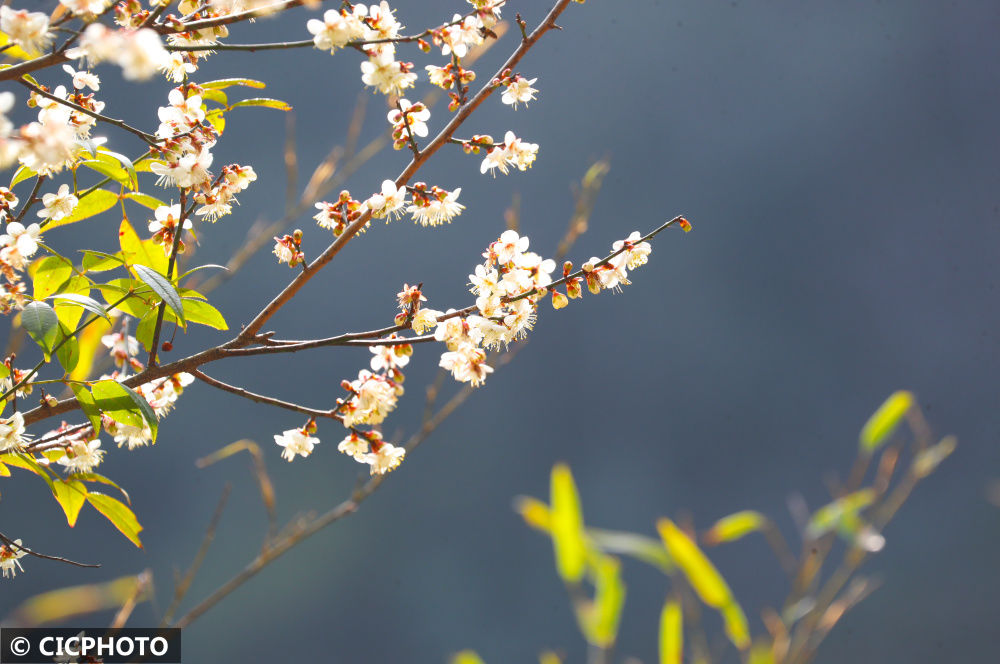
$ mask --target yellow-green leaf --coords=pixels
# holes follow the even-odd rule
[[[732,601],[731,591],[722,576],[696,544],[668,518],[662,518],[657,523],[657,528],[665,545],[673,560],[684,573],[692,587],[704,603],[711,607],[720,609]]]
[[[81,221],[95,216],[104,212],[115,206],[119,200],[119,195],[104,189],[97,189],[80,199],[73,213],[56,221],[47,222],[43,227],[45,231],[58,227]]]
[[[132,510],[122,502],[108,495],[90,491],[86,496],[86,500],[111,522],[117,529],[138,547],[143,548],[138,535],[143,529]]]
[[[742,651],[749,647],[751,642],[747,620],[742,608],[735,601],[731,601],[730,603],[721,608],[721,614],[723,619],[725,632],[732,643]]]
[[[167,305],[179,319],[182,326],[185,326],[184,309],[180,296],[175,288],[166,277],[148,266],[134,263],[133,268],[138,278],[151,288]]]
[[[228,78],[215,80],[199,84],[201,88],[212,89],[223,89],[234,86],[240,86],[261,89],[266,87],[265,83],[258,80],[243,78]]]
[[[577,489],[570,470],[565,464],[556,464],[551,473],[550,495],[552,536],[558,573],[565,582],[575,583],[581,580],[585,571],[587,551],[584,536],[584,523]]]
[[[185,317],[189,322],[205,325],[220,330],[227,330],[228,326],[222,314],[214,306],[202,301],[184,298],[183,302],[183,306]]]
[[[11,188],[20,183],[28,179],[37,175],[37,173],[28,167],[21,165],[16,171],[9,186]]]
[[[875,413],[868,419],[861,432],[859,442],[861,450],[866,453],[871,453],[879,447],[891,436],[914,403],[914,395],[907,391],[897,391],[891,395]]]
[[[95,433],[101,432],[101,412],[94,398],[86,386],[78,383],[71,383],[70,387],[78,401],[82,410],[89,420]]]
[[[96,382],[91,390],[96,406],[105,414],[112,418],[116,422],[127,425],[142,428],[144,423],[150,427],[153,443],[156,440],[158,421],[152,408],[144,398],[133,390],[118,381],[108,379]]]
[[[626,589],[621,579],[619,559],[597,553],[592,560],[592,570],[595,593],[593,604],[587,607],[585,635],[590,643],[602,648],[609,648],[615,643],[626,596]]]
[[[471,650],[464,650],[452,655],[449,661],[449,664],[484,664],[484,662],[476,652]]]
[[[682,664],[683,642],[683,617],[680,602],[672,598],[666,601],[660,614],[659,631],[659,664]]]
[[[74,274],[59,288],[59,292],[49,298],[53,303],[53,307],[62,325],[70,329],[75,329],[83,314],[83,310],[78,306],[69,302],[77,298],[88,298],[91,290],[91,283],[86,277]]]
[[[756,511],[746,510],[724,517],[715,523],[704,536],[705,542],[710,545],[714,545],[737,540],[748,534],[762,529],[767,523],[767,517]]]
[[[165,274],[168,263],[168,259],[160,247],[154,247],[141,240],[136,232],[129,222],[127,217],[124,217],[119,227],[119,241],[123,257],[127,264],[132,265],[139,264],[149,266],[161,274]]]
[[[634,533],[588,528],[586,534],[589,542],[605,553],[627,555],[659,569],[669,574],[674,570],[675,566],[668,553],[660,541],[646,536]]]
[[[69,527],[74,527],[80,511],[85,503],[88,490],[83,483],[75,479],[58,479],[51,484],[53,495],[65,513]]]
[[[285,111],[289,111],[293,109],[288,103],[281,100],[270,98],[252,98],[235,102],[228,108],[232,109],[242,107],[262,107]]]
[[[817,538],[841,526],[847,520],[856,518],[859,512],[870,505],[875,500],[875,492],[871,489],[864,489],[852,493],[835,500],[820,508],[812,515],[806,527],[806,535],[811,538]]]
[[[140,192],[131,192],[124,195],[124,199],[132,201],[149,209],[154,211],[158,208],[167,204],[156,197]]]
[[[33,262],[29,269],[33,284],[33,297],[37,300],[41,300],[56,292],[62,284],[68,280],[73,272],[73,266],[61,257],[55,256],[48,256]]]

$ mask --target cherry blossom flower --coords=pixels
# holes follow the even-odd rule
[[[481,24],[476,16],[468,16],[463,19],[460,14],[455,14],[451,21],[457,23],[441,30],[440,39],[442,48],[441,53],[445,56],[452,54],[459,58],[465,57],[468,51],[468,46],[482,44],[483,38],[480,33]]]
[[[409,362],[410,358],[407,354],[396,351],[410,345],[402,343],[398,346],[383,345],[370,347],[369,349],[374,355],[370,362],[371,369],[376,372],[383,371],[393,371],[406,366]],[[395,334],[389,338],[395,338]]]
[[[141,427],[110,421],[105,423],[105,428],[120,448],[127,443],[129,450],[148,445],[152,442],[152,430],[147,422]]]
[[[22,539],[17,539],[13,541],[13,546],[5,544],[0,545],[0,567],[4,578],[15,576],[18,570],[23,572],[23,568],[18,560],[27,554],[21,547]]]
[[[10,418],[4,419],[0,419],[0,452],[17,451],[21,449],[24,443],[25,439],[24,435],[25,427],[23,416],[20,412],[16,412]]]
[[[371,464],[370,475],[384,474],[393,470],[399,466],[405,456],[406,452],[404,448],[395,446],[389,443],[382,442],[376,451],[366,454],[364,458],[365,463]]]
[[[366,463],[366,457],[369,452],[369,443],[365,438],[352,431],[347,437],[338,444],[338,451],[349,455],[359,462]]]
[[[634,269],[647,263],[649,254],[651,253],[652,247],[648,242],[640,242],[641,236],[638,231],[634,231],[623,241],[617,241],[613,243],[613,251],[617,252],[624,247],[625,249],[622,255],[626,256],[626,262],[628,269]]]
[[[315,19],[310,19],[306,25],[307,30],[314,35],[313,40],[316,48],[335,52],[337,48],[341,48],[351,41],[358,40],[364,37],[366,27],[362,19],[368,13],[365,5],[360,4],[353,7],[353,11],[349,13],[346,9],[338,10],[332,9],[325,12],[322,21]]]
[[[164,47],[159,35],[149,27],[124,33],[119,53],[117,53],[116,62],[122,69],[122,75],[127,80],[145,80],[150,78],[163,68],[170,56]]]
[[[396,61],[393,54],[386,49],[371,54],[369,59],[361,63],[362,80],[366,85],[374,87],[383,94],[401,94],[404,89],[412,87],[417,79],[417,74],[411,72],[412,64]]]
[[[428,330],[436,326],[438,317],[443,313],[434,309],[420,308],[413,317],[411,324],[411,329],[418,334],[422,334]]]
[[[373,195],[364,203],[372,212],[372,216],[376,218],[384,218],[388,221],[403,214],[402,209],[405,203],[406,187],[397,188],[393,180],[385,179],[381,186],[381,192]],[[424,125],[424,135],[426,135],[426,125]]]
[[[15,10],[3,5],[0,9],[0,30],[8,36],[15,43],[19,45],[30,54],[36,54],[46,49],[52,41],[52,35],[49,31],[49,20],[46,14],[39,12],[28,12],[24,10]]]
[[[7,225],[6,234],[0,236],[0,260],[10,265],[15,269],[20,270],[24,269],[26,259],[31,257],[38,249],[37,241],[40,237],[39,224],[33,223],[26,227],[18,222],[11,222]]]
[[[518,102],[523,103],[527,106],[527,102],[535,99],[534,94],[539,91],[532,86],[538,78],[528,80],[518,74],[517,76],[505,83],[507,88],[502,95],[501,99],[504,104],[509,105],[516,110]]]
[[[501,234],[497,242],[491,245],[491,250],[496,253],[496,261],[500,264],[506,264],[514,262],[516,257],[527,250],[529,245],[529,238],[525,237],[520,237],[516,231],[512,230],[508,230]]]
[[[310,437],[306,431],[302,429],[285,430],[281,435],[274,435],[274,439],[277,444],[284,448],[281,454],[282,457],[290,462],[298,455],[303,457],[307,457],[312,453],[314,446],[321,441],[315,437]]]
[[[471,343],[463,343],[456,350],[443,353],[438,365],[451,372],[454,378],[461,382],[469,382],[474,386],[478,386],[484,382],[488,374],[492,372],[493,368],[486,364],[486,352]]]
[[[117,367],[121,367],[128,361],[130,357],[137,355],[140,351],[140,346],[138,340],[133,336],[124,334],[123,332],[118,332],[102,336],[101,343],[110,350],[110,354],[114,360]]]
[[[361,424],[368,424],[373,425],[381,423],[385,418],[396,406],[398,397],[402,390],[402,386],[394,383],[381,374],[373,374],[366,370],[361,370],[358,375],[358,379],[346,384],[352,393],[352,397],[340,408],[343,415],[343,423],[345,427],[352,427]]]
[[[65,64],[62,69],[71,76],[73,80],[74,89],[81,90],[88,87],[94,91],[99,91],[100,87],[100,80],[97,75],[89,71],[83,70],[77,71],[70,64]]]
[[[65,455],[55,460],[60,464],[66,467],[69,472],[86,473],[90,471],[101,463],[105,452],[100,449],[100,440],[96,439],[90,442],[84,441],[74,441],[68,447]]]
[[[190,53],[182,52],[171,52],[168,58],[161,63],[160,69],[167,79],[175,83],[180,83],[184,81],[187,76],[197,71],[198,67]]]
[[[76,15],[91,14],[99,14],[105,10],[109,4],[109,0],[60,0],[60,4],[67,8],[71,12]]]
[[[78,203],[77,197],[70,193],[68,184],[62,184],[55,194],[51,193],[44,194],[42,198],[44,209],[38,211],[37,214],[40,218],[55,221],[60,220],[70,215]]]
[[[440,190],[434,195],[425,200],[423,205],[412,204],[407,207],[407,212],[411,213],[414,221],[424,226],[435,226],[450,223],[453,218],[461,213],[466,207],[456,201],[462,189],[458,188],[451,192]]]

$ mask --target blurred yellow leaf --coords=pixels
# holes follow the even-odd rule
[[[921,478],[925,477],[935,470],[939,464],[955,450],[957,443],[957,439],[952,436],[948,436],[936,444],[918,453],[913,462],[913,471],[916,476]]]
[[[749,647],[749,634],[745,616],[724,579],[707,557],[695,543],[668,518],[662,518],[657,523],[657,527],[665,546],[676,564],[683,572],[694,590],[705,604],[719,610],[724,620],[727,634],[732,642],[740,649]]]
[[[862,452],[871,453],[883,444],[892,434],[910,409],[914,404],[914,395],[907,391],[897,391],[891,395],[875,413],[868,419],[861,432],[859,442]]]
[[[659,658],[660,664],[681,664],[683,649],[683,617],[680,603],[675,599],[671,598],[666,601],[660,615],[659,632]]]
[[[485,664],[484,662],[476,652],[471,650],[464,650],[453,655],[450,660],[450,664]]]
[[[569,468],[564,464],[558,464],[552,469],[550,492],[552,538],[559,575],[566,582],[575,583],[581,580],[585,571],[587,550],[584,535],[584,524],[577,489]]]
[[[119,578],[108,582],[68,587],[43,593],[27,599],[9,615],[11,623],[23,626],[36,626],[63,621],[73,617],[118,608],[134,595],[139,579],[133,576]],[[151,589],[144,592],[138,601],[147,601],[152,595]]]
[[[584,635],[590,643],[602,648],[608,648],[614,644],[617,636],[622,610],[624,606],[626,590],[620,576],[620,563],[618,559],[595,552],[590,561],[595,594],[593,602],[583,606],[579,618]]]
[[[550,511],[547,504],[534,498],[521,496],[515,500],[515,509],[529,526],[547,533],[551,531],[551,518]]]
[[[752,532],[759,530],[767,523],[767,518],[759,512],[747,510],[735,513],[718,520],[704,536],[705,542],[710,545],[715,545],[726,542],[737,540]]]

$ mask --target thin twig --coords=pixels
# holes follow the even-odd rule
[[[39,553],[17,543],[0,532],[0,541],[9,547],[22,551],[28,555],[39,558],[63,563],[78,567],[87,568],[99,568],[101,564],[90,564],[77,562],[63,557],[50,555]]]

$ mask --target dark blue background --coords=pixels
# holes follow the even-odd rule
[[[595,157],[610,156],[612,165],[588,232],[571,252],[578,261],[607,252],[610,242],[684,212],[695,232],[664,234],[624,294],[589,297],[557,313],[545,305],[529,344],[352,516],[293,550],[184,632],[186,661],[299,660],[443,662],[455,650],[475,647],[488,662],[531,661],[542,648],[563,648],[578,662],[584,651],[545,539],[525,527],[510,506],[515,494],[546,495],[551,464],[565,459],[578,477],[588,524],[651,533],[656,517],[689,513],[700,527],[741,508],[765,510],[793,535],[785,499],[798,490],[813,509],[828,500],[824,477],[847,473],[865,417],[895,388],[914,390],[936,432],[957,434],[959,450],[916,494],[886,531],[887,546],[867,567],[884,585],[835,629],[818,661],[985,661],[994,650],[1000,515],[985,494],[1000,471],[997,443],[997,314],[994,262],[998,241],[998,8],[992,2],[710,2],[574,3],[518,69],[538,81],[538,100],[515,112],[491,98],[461,132],[500,135],[507,129],[542,146],[533,170],[495,179],[478,174],[479,159],[446,150],[419,177],[448,189],[460,186],[467,211],[448,228],[374,225],[267,325],[282,336],[302,338],[388,325],[399,285],[423,280],[432,307],[465,306],[465,283],[483,248],[503,230],[502,211],[520,191],[523,229],[539,252],[551,253],[572,211],[571,186]],[[350,493],[358,467],[334,449],[342,432],[325,423],[315,455],[289,464],[280,459],[271,434],[300,425],[300,418],[195,385],[163,425],[155,448],[110,454],[101,469],[127,486],[144,526],[145,551],[136,550],[91,511],[70,531],[44,488],[26,480],[3,483],[3,531],[40,550],[105,563],[99,572],[26,559],[24,575],[3,583],[0,613],[39,591],[154,569],[158,598],[135,613],[134,624],[154,624],[172,596],[172,570],[188,566],[225,481],[236,486],[215,543],[189,597],[190,606],[255,556],[267,525],[245,458],[197,471],[192,461],[234,440],[250,436],[265,448],[283,522],[305,510],[324,510]],[[360,89],[357,53],[293,52],[215,55],[197,79],[249,74],[269,82],[267,93],[295,105],[300,163],[304,172],[340,140]],[[202,230],[199,262],[224,262],[254,221],[281,215],[283,116],[254,109],[232,114],[215,163],[251,163],[260,175],[234,216]],[[208,373],[269,394],[325,408],[369,357],[368,351],[325,349],[301,355],[220,363]],[[711,552],[761,634],[760,608],[778,603],[787,589],[763,542],[752,539]],[[654,662],[657,615],[667,584],[637,563],[625,563],[629,592],[618,652]],[[234,326],[249,319],[292,275],[264,252],[212,298]],[[423,345],[413,356],[402,404],[386,423],[386,435],[415,429],[440,349]],[[169,86],[146,83],[138,100],[104,68],[109,112],[148,127]],[[233,41],[304,39],[307,11],[233,30]],[[403,168],[407,155],[389,150],[349,179],[351,192],[360,199]],[[398,18],[413,31],[466,9],[463,2],[398,3]],[[53,244],[111,239],[118,219],[50,233]],[[204,330],[177,339],[175,358],[229,338]],[[516,44],[510,33],[475,68],[483,83]],[[387,130],[381,96],[371,97],[362,141]],[[329,237],[307,218],[300,222],[313,256]],[[511,3],[504,16],[520,11],[533,26],[548,3]],[[446,121],[440,106],[432,112],[432,132]],[[411,53],[419,68],[442,58]],[[139,147],[115,137],[121,150]]]

